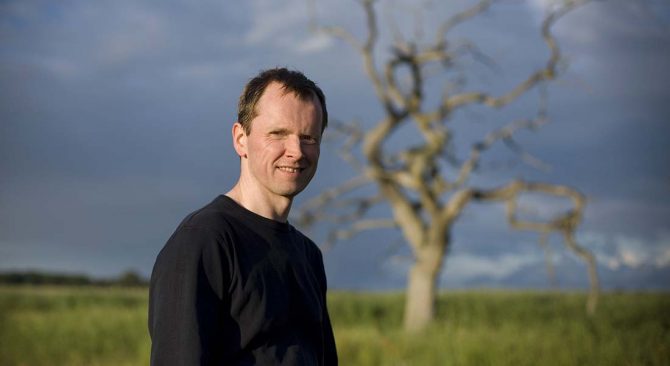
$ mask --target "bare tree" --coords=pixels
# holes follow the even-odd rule
[[[436,66],[449,70],[454,67],[454,61],[466,54],[483,56],[473,43],[449,42],[448,37],[453,29],[487,11],[493,4],[493,0],[483,0],[444,21],[438,28],[432,41],[405,40],[394,28],[394,41],[387,59],[379,62],[376,51],[380,39],[375,0],[360,0],[366,19],[366,34],[360,39],[343,28],[317,25],[315,13],[312,24],[315,30],[345,40],[361,55],[365,71],[384,113],[383,118],[366,131],[358,124],[333,123],[334,128],[349,136],[342,149],[344,157],[358,173],[355,177],[339,186],[326,191],[306,203],[299,212],[299,223],[307,227],[320,220],[329,220],[335,224],[327,239],[329,244],[365,230],[396,227],[400,229],[413,254],[414,261],[409,274],[404,321],[405,330],[412,331],[423,329],[433,319],[437,287],[437,279],[450,244],[453,225],[468,205],[473,202],[505,202],[507,210],[507,221],[513,229],[537,231],[543,246],[549,234],[559,234],[567,247],[587,263],[590,283],[587,309],[590,314],[595,311],[599,286],[594,256],[575,241],[575,232],[582,218],[586,199],[576,190],[563,185],[515,180],[496,188],[480,188],[471,184],[471,176],[479,168],[482,155],[499,143],[505,144],[520,154],[521,159],[534,164],[538,161],[518,147],[514,140],[514,134],[523,129],[536,129],[547,122],[544,93],[539,100],[538,110],[534,118],[512,121],[499,127],[472,144],[466,157],[458,160],[454,148],[452,120],[455,112],[472,105],[484,106],[494,110],[502,109],[532,90],[543,90],[546,83],[555,79],[560,70],[561,53],[551,27],[564,15],[582,4],[583,0],[567,0],[550,10],[541,23],[540,33],[550,53],[546,63],[503,93],[495,95],[485,91],[464,91],[466,78],[462,75],[451,82],[446,82],[438,103],[430,107],[427,101],[427,80]],[[518,213],[520,195],[530,193],[568,198],[572,203],[572,208],[547,220],[524,218]],[[421,142],[399,150],[387,147],[390,138],[400,127],[412,123],[421,137]],[[371,209],[384,201],[391,207],[391,218],[371,218]],[[376,194],[368,196],[353,193],[370,184],[375,185]],[[360,148],[362,159],[352,152]],[[404,84],[398,75],[405,75]]]

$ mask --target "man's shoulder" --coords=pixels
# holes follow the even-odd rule
[[[309,237],[298,229],[291,225],[291,231],[293,236],[298,239],[299,242],[301,242],[306,251],[312,255],[321,258],[322,256],[321,248]]]
[[[200,208],[188,214],[178,226],[177,231],[185,229],[198,230],[198,229],[207,231],[222,232],[228,231],[232,226],[230,222],[232,217],[229,209],[226,204],[225,200],[222,196],[218,196],[212,200],[212,201]]]
[[[185,217],[177,227],[164,245],[159,254],[159,258],[170,258],[188,256],[196,256],[200,253],[218,251],[227,247],[229,234],[234,230],[234,226],[231,222],[230,214],[221,200],[221,196],[219,196],[204,206],[192,212]]]

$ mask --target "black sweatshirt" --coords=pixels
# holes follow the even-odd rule
[[[321,253],[315,244],[289,224],[270,220],[245,209],[226,196],[222,195],[204,207],[186,217],[158,255],[151,278],[149,305],[149,330],[152,340],[151,365],[337,365],[335,344],[326,304],[326,281]]]

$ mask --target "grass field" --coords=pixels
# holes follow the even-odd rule
[[[646,293],[611,293],[603,295],[597,316],[592,319],[584,315],[584,295],[571,293],[488,291],[457,291],[440,295],[436,322],[421,335],[407,336],[400,331],[403,300],[402,294],[364,294],[337,292],[330,293],[329,302],[341,365],[670,365],[670,294]],[[0,365],[148,365],[150,340],[146,330],[147,289],[26,287],[0,287]]]

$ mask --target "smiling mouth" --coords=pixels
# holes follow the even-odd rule
[[[289,167],[283,166],[281,166],[277,168],[281,171],[289,173],[298,173],[304,170],[304,168]]]

